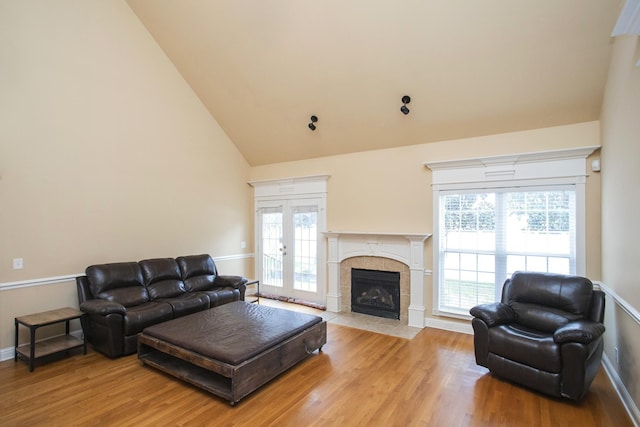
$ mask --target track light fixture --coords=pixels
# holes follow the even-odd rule
[[[408,105],[411,101],[411,100],[410,96],[406,95],[404,96],[403,96],[401,100],[403,104],[400,110],[404,115],[408,115],[410,111],[407,107],[407,103]]]
[[[308,125],[308,126],[311,131],[315,131],[316,129],[316,125],[314,124],[318,121],[318,117],[314,115],[313,114],[310,118],[311,122]]]

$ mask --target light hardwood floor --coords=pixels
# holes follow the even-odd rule
[[[233,407],[226,402],[148,367],[141,366],[135,355],[112,360],[90,350],[86,356],[76,352],[73,356],[38,366],[29,374],[27,363],[10,361],[0,362],[0,426],[68,426],[72,425],[143,426],[149,425],[282,426],[586,426],[632,426],[631,422],[602,369],[584,400],[578,404],[550,398],[497,379],[475,364],[472,336],[426,328],[410,340],[329,323],[327,343],[323,349],[258,390]]]

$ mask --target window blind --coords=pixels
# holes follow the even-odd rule
[[[515,187],[486,190],[452,191],[441,191],[439,205],[439,257],[438,310],[458,314],[466,314],[474,305],[499,301],[503,282],[516,270],[576,274],[576,193],[574,185],[560,185],[536,188],[532,187],[522,188]]]

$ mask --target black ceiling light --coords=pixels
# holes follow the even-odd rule
[[[408,115],[410,111],[407,107],[407,103],[408,105],[411,101],[411,100],[410,96],[406,95],[402,97],[402,102],[403,104],[400,110],[404,115]]]
[[[308,126],[311,131],[315,131],[316,129],[316,125],[314,124],[318,121],[318,117],[314,115],[313,114],[310,118],[311,122],[308,125]]]

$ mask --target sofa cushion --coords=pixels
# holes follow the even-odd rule
[[[160,298],[172,298],[186,293],[185,288],[181,278],[181,273],[176,260],[169,258],[146,259],[139,262],[143,274],[144,282],[149,294],[150,299],[153,300]]]
[[[212,275],[203,275],[189,278],[184,280],[185,289],[189,292],[208,290],[212,289],[216,276]]]
[[[134,335],[142,331],[145,327],[173,319],[173,312],[172,308],[169,304],[162,302],[147,302],[136,306],[128,308],[124,317],[124,335]]]
[[[86,269],[86,275],[88,279],[91,292],[95,298],[102,299],[119,303],[127,307],[133,306],[150,301],[146,288],[144,287],[142,273],[138,263],[134,262],[125,262],[123,263],[115,263],[95,265],[91,266]]]
[[[173,298],[162,298],[155,301],[167,302],[172,308],[174,318],[179,317],[207,309],[213,306],[210,302],[209,296],[205,293],[185,293]]]
[[[102,292],[96,298],[121,304],[125,307],[133,307],[145,303],[149,301],[148,294],[145,288],[140,286],[119,288]]]
[[[217,288],[213,290],[203,291],[200,292],[209,296],[210,302],[210,307],[213,307],[221,305],[240,300],[240,292],[238,289],[230,288]]]
[[[212,289],[217,273],[217,269],[213,260],[210,255],[204,255],[195,255],[179,257],[176,260],[179,266],[183,282],[186,290],[190,292],[204,290]]]

